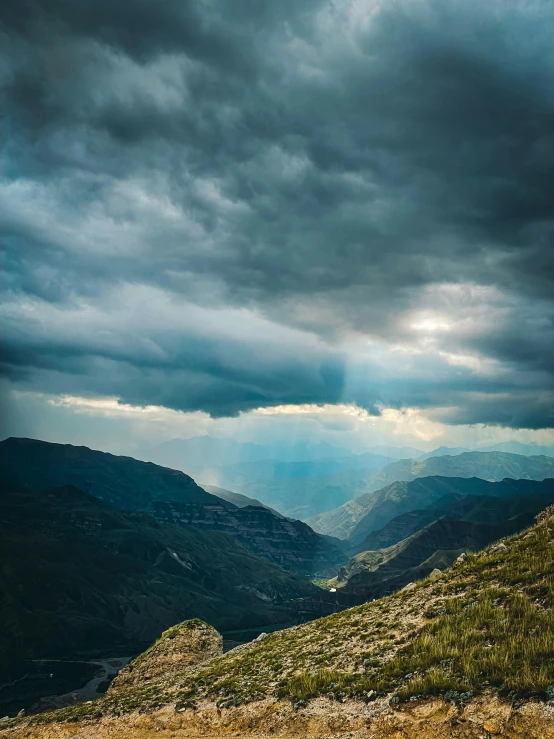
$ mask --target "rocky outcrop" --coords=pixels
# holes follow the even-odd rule
[[[113,696],[123,690],[142,685],[150,681],[158,682],[165,680],[172,681],[177,672],[209,660],[222,654],[222,637],[213,627],[198,619],[191,619],[178,624],[164,632],[154,645],[124,668],[114,680],[109,688],[108,696]]]

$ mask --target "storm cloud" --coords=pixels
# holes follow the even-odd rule
[[[385,408],[415,407],[450,424],[483,423],[534,429],[554,427],[553,255],[554,211],[554,10],[541,2],[409,1],[294,2],[97,0],[6,1],[0,11],[3,57],[0,68],[3,139],[0,193],[3,258],[3,372],[13,386],[45,392],[116,396],[124,402],[225,416],[260,407],[293,404],[353,403],[377,415]]]

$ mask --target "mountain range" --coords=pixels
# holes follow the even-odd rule
[[[554,446],[541,445],[534,443],[525,443],[512,440],[491,445],[487,445],[474,449],[459,447],[453,447],[441,446],[431,451],[419,456],[413,457],[419,460],[424,460],[431,457],[448,455],[451,456],[473,451],[479,451],[484,452],[497,451],[524,455],[525,456],[537,456],[541,455],[554,456]]]
[[[493,483],[477,479],[451,478],[423,478],[407,483],[396,483],[393,490],[386,491],[389,497],[383,501],[385,505],[398,504],[403,492],[404,504],[412,505],[417,500],[421,505],[421,509],[411,509],[389,520],[381,529],[370,531],[360,543],[360,531],[364,530],[363,518],[350,540],[352,557],[330,584],[340,588],[341,597],[357,595],[360,602],[387,594],[428,575],[434,570],[448,567],[461,552],[477,551],[492,542],[510,534],[516,533],[530,524],[538,513],[554,501],[554,478],[539,482],[524,480],[509,480]]]
[[[354,557],[342,568],[333,584],[341,588],[341,594],[355,595],[363,602],[394,592],[410,583],[423,579],[437,569],[444,570],[463,552],[478,551],[488,544],[520,531],[532,522],[537,511],[520,514],[510,519],[493,524],[473,523],[445,516],[440,517],[417,531],[407,538],[386,548],[376,551],[364,551]],[[554,494],[549,499],[550,503],[554,498]]]
[[[336,475],[332,478],[340,492],[345,486],[354,494],[350,500],[336,509],[308,519],[308,523],[318,532],[340,538],[350,538],[359,521],[372,511],[373,519],[367,519],[366,533],[373,529],[381,527],[386,521],[404,511],[420,507],[418,501],[407,497],[405,483],[419,478],[439,476],[443,477],[474,478],[486,481],[498,481],[506,478],[540,480],[554,476],[554,458],[545,456],[526,456],[500,452],[468,452],[455,456],[433,457],[422,461],[402,460],[390,464],[378,471],[353,477],[352,473],[342,478]],[[450,484],[446,481],[442,481],[443,487]],[[421,495],[428,495],[423,487]],[[331,476],[324,480],[329,483]],[[363,532],[359,531],[356,535],[361,536]]]
[[[371,446],[363,452],[354,453],[328,444],[281,444],[274,447],[206,436],[183,440],[175,440],[162,444],[145,457],[185,471],[210,486],[229,490],[258,500],[283,514],[308,521],[316,516],[333,510],[363,493],[399,479],[411,479],[406,470],[434,457],[497,451],[512,453],[517,452],[523,456],[554,455],[554,448],[518,442],[503,442],[477,450],[443,447],[424,453],[413,447]],[[498,473],[478,470],[461,471],[468,466],[468,460],[461,460],[456,471],[430,467],[419,475],[442,474],[473,475],[501,480]],[[526,476],[506,467],[505,476]],[[378,479],[381,472],[386,478]],[[388,469],[391,464],[399,466]]]
[[[419,460],[401,460],[368,470],[364,465],[375,460],[373,453],[268,465],[265,459],[230,466],[241,474],[261,474],[261,479],[241,489],[266,491],[272,486],[288,486],[287,500],[297,508],[329,502],[337,491],[327,482],[340,478],[344,487],[370,486],[395,475],[412,476],[371,491],[318,518],[327,522],[318,533],[305,523],[272,510],[266,499],[208,485],[199,486],[189,475],[154,464],[79,447],[22,439],[0,441],[0,546],[3,565],[0,571],[0,650],[9,657],[2,678],[20,679],[25,660],[83,658],[115,652],[133,654],[162,630],[187,617],[202,617],[226,632],[270,630],[385,595],[427,576],[433,569],[445,570],[461,552],[475,551],[530,524],[535,514],[554,500],[554,480],[515,479],[508,477],[496,482],[468,475],[542,477],[554,472],[554,458],[494,452],[465,452]],[[347,464],[354,467],[331,474],[297,476],[295,472],[331,469]],[[323,591],[308,581],[315,576],[328,579],[336,592]],[[435,469],[446,470],[448,474],[429,475]]]
[[[498,483],[490,483],[480,488],[491,496],[475,494],[464,495],[460,492],[451,492],[428,502],[429,507],[412,510],[401,514],[392,519],[380,529],[371,531],[362,541],[352,545],[348,551],[353,554],[370,550],[384,549],[405,539],[434,521],[446,516],[452,519],[480,524],[494,525],[524,514],[534,515],[551,503],[554,498],[554,480],[549,479],[540,482],[504,480]],[[428,489],[432,489],[433,484],[441,481],[434,478],[424,478],[416,482],[424,482]],[[455,478],[450,478],[449,482],[456,483],[460,480],[458,490],[471,489],[463,484],[469,481]],[[417,483],[406,484],[410,486]]]

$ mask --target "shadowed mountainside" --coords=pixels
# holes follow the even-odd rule
[[[225,494],[227,500],[208,493],[184,473],[126,457],[120,457],[82,447],[54,444],[26,439],[9,439],[0,443],[0,476],[15,484],[28,486],[35,491],[51,486],[74,485],[120,510],[139,510],[147,512],[167,523],[213,531],[224,532],[232,536],[247,550],[256,555],[262,555],[275,564],[285,566],[297,574],[312,575],[326,572],[345,561],[344,555],[329,539],[313,532],[307,524],[286,519],[268,508],[251,506],[238,506],[229,500],[234,494]]]
[[[378,489],[372,489],[335,510],[309,520],[309,524],[318,532],[344,539],[348,539],[354,544],[361,542],[368,533],[379,528],[401,513],[430,506],[441,497],[459,494],[509,497],[520,494],[530,495],[539,494],[541,480],[554,477],[554,458],[544,457],[525,457],[517,455],[494,453],[479,454],[479,465],[471,464],[458,478],[453,471],[465,470],[458,460],[471,456],[463,454],[456,457],[436,457],[417,464],[411,461],[402,461],[396,469],[399,473],[409,467],[417,472],[413,480],[398,479]],[[448,470],[450,474],[431,474],[427,476],[420,473],[437,467]],[[464,473],[469,469],[473,470],[477,466],[481,467],[483,478]],[[499,480],[494,476],[502,474],[504,470],[508,470]],[[384,469],[389,470],[385,476],[389,477],[391,465]],[[503,460],[491,459],[499,455]]]
[[[458,494],[446,495],[433,503],[426,509],[418,509],[404,513],[390,520],[383,528],[369,533],[362,542],[355,545],[351,550],[352,555],[362,551],[384,549],[402,540],[436,520],[445,516],[458,520],[482,524],[483,523],[494,525],[524,513],[537,514],[554,500],[554,481],[546,480],[530,489],[529,481],[521,481],[521,485],[515,486],[523,495],[512,497],[489,497],[481,495],[465,495]],[[493,486],[503,486],[504,483],[492,483]],[[541,494],[532,495],[533,488]]]
[[[144,509],[153,500],[174,500],[183,502],[207,504],[222,502],[196,484],[192,478],[182,472],[126,457],[118,456],[80,446],[50,443],[32,439],[8,438],[0,443],[0,477],[19,485],[25,485],[35,490],[66,485],[73,485],[119,509],[136,510]]]
[[[230,510],[222,505],[201,506],[187,503],[154,501],[148,509],[157,520],[170,524],[214,531],[221,531],[231,535],[246,549],[254,554],[260,555],[294,573],[307,576],[321,575],[336,570],[336,566],[345,562],[345,555],[330,538],[316,533],[306,523],[276,515],[267,507],[247,506]]]
[[[479,524],[450,518],[446,516],[433,521],[407,538],[387,548],[376,551],[364,551],[352,558],[346,566],[340,569],[336,584],[340,587],[340,593],[358,597],[360,602],[392,593],[408,584],[426,577],[437,568],[441,570],[451,565],[461,552],[474,552],[503,537],[519,532],[533,521],[534,513],[526,512],[497,524]]]
[[[123,513],[70,485],[37,493],[3,482],[0,491],[0,652],[6,657],[4,670],[23,659],[60,658],[94,654],[102,656],[115,650],[127,655],[182,618],[201,616],[224,630],[263,627],[297,620],[301,605],[297,598],[318,598],[319,589],[262,558],[252,555],[225,533],[164,525],[145,514],[132,512]]]

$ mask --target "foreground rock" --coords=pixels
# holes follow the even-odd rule
[[[158,683],[172,681],[177,673],[188,667],[200,664],[222,654],[222,637],[214,628],[198,619],[192,619],[179,624],[164,632],[159,639],[151,648],[134,660],[120,672],[111,685],[108,694],[115,695],[130,688],[141,686],[150,681]]]

